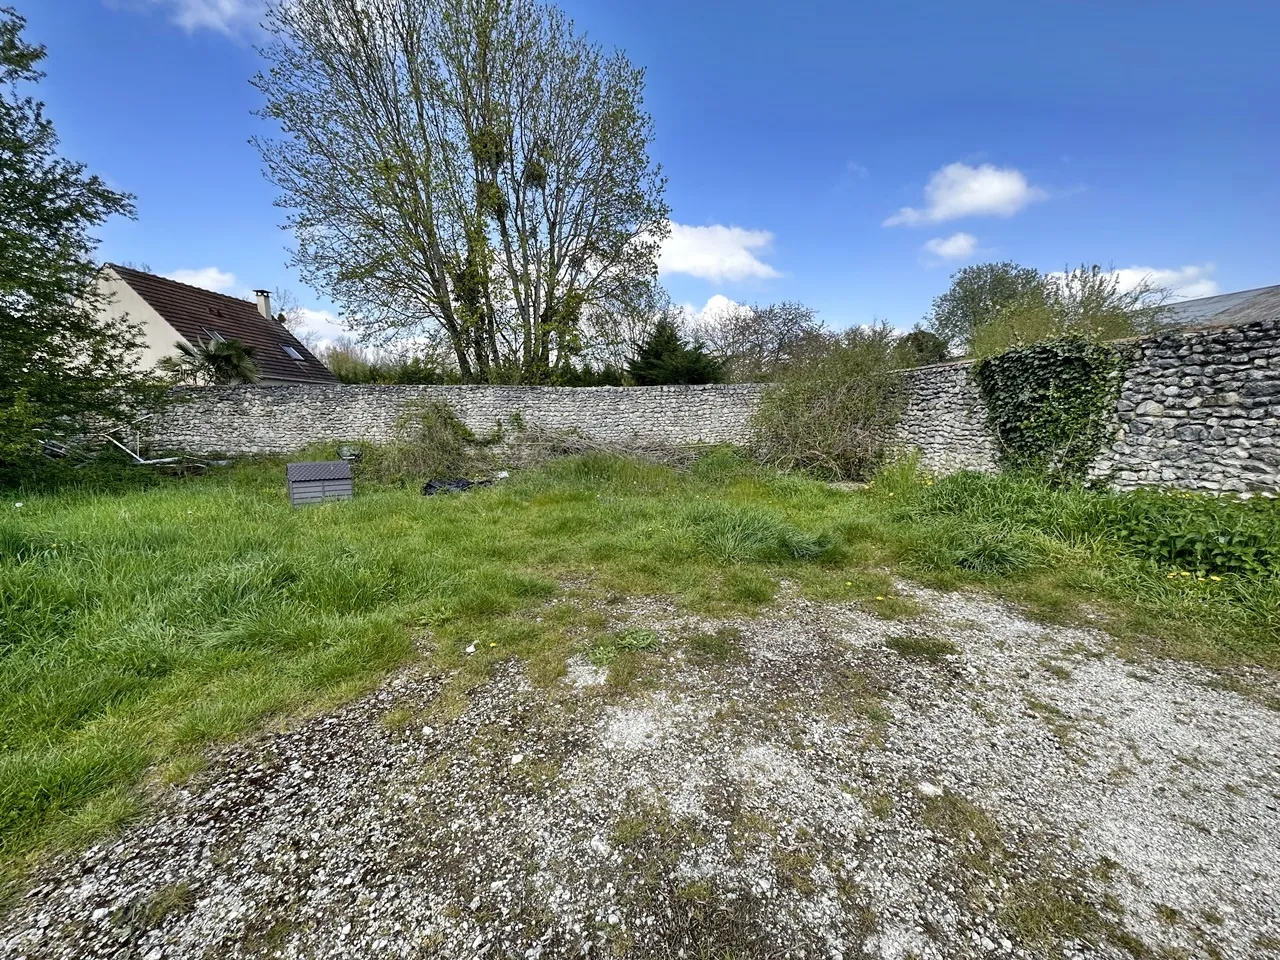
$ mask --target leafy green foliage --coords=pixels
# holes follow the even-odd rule
[[[130,196],[110,190],[104,181],[57,154],[58,138],[40,103],[20,90],[42,79],[37,67],[46,51],[23,40],[24,19],[10,8],[0,8],[0,412],[0,461],[16,465],[39,453],[37,430],[46,435],[73,432],[88,418],[126,419],[161,396],[156,384],[134,366],[141,343],[141,330],[122,315],[114,316],[96,285],[95,242],[88,232],[114,215],[133,216]]]
[[[458,418],[447,402],[438,400],[407,404],[397,424],[397,439],[390,444],[365,446],[359,473],[378,483],[414,487],[432,479],[445,480],[473,477],[491,468],[494,462],[489,450],[498,437],[480,438]]]
[[[931,331],[917,328],[899,339],[894,348],[895,356],[900,364],[905,367],[912,367],[943,362],[949,358],[949,349],[946,341]]]
[[[551,383],[584,349],[584,326],[599,315],[635,313],[653,295],[659,246],[670,229],[664,176],[648,154],[655,130],[643,104],[644,74],[619,51],[607,51],[587,38],[561,9],[535,0],[472,3],[465,0],[386,0],[373,4],[342,2],[269,3],[265,14],[264,69],[254,80],[273,133],[254,140],[297,240],[296,261],[308,283],[329,295],[359,332],[392,339],[433,334],[449,346],[450,364],[464,382]]]
[[[701,384],[722,382],[723,375],[720,363],[707,353],[701,341],[687,344],[672,321],[665,317],[660,319],[645,342],[638,346],[636,356],[628,363],[628,373],[636,385]]]
[[[896,510],[930,524],[934,546],[922,553],[934,567],[951,565],[983,574],[1021,574],[1041,567],[1051,554],[1053,541],[1092,549],[1101,542],[1121,556],[1140,563],[1165,579],[1223,577],[1266,579],[1280,576],[1280,502],[1264,498],[1244,500],[1183,491],[1144,489],[1127,492],[1056,487],[1030,474],[993,477],[965,470],[934,481],[909,469],[884,471],[875,482],[885,495],[892,492]]]
[[[1059,339],[1076,338],[1097,342],[1134,337],[1154,330],[1168,293],[1146,280],[1131,288],[1122,288],[1117,273],[1083,265],[1076,269],[1045,277],[1042,286],[1028,290],[1021,296],[999,308],[974,331],[971,353],[979,357],[988,357],[1005,351]]]
[[[866,480],[882,462],[907,397],[895,351],[896,336],[886,324],[868,328],[853,328],[838,336],[826,352],[794,365],[765,395],[753,422],[755,452],[763,461],[785,469],[802,469],[832,480]]]
[[[977,362],[972,371],[986,405],[987,421],[997,441],[1000,460],[1005,469],[1027,471],[1066,482],[1083,481],[1090,465],[1108,438],[1123,367],[1121,355],[1110,347],[1077,337],[1012,350]]]
[[[216,339],[208,342],[199,341],[193,346],[181,341],[175,343],[176,355],[163,357],[156,366],[170,377],[177,383],[189,385],[209,384],[218,385],[261,382],[262,377],[255,358],[255,348],[236,339]]]
[[[934,299],[930,313],[925,318],[926,325],[952,348],[968,351],[972,345],[975,331],[1005,308],[1043,289],[1044,279],[1038,270],[1006,261],[966,266],[952,275],[949,289]]]
[[[596,367],[588,362],[580,365],[569,364],[557,370],[552,379],[553,385],[577,387],[612,386],[625,386],[628,382],[623,370],[606,362]]]
[[[1173,575],[1233,575],[1263,577],[1280,573],[1280,512],[1267,500],[1234,501],[1201,494],[1151,491],[1138,491],[1115,501],[1108,519],[1108,534],[1125,544],[1136,555]]]
[[[622,631],[617,638],[617,645],[621,648],[627,650],[646,650],[654,648],[659,645],[659,637],[654,631],[640,628],[632,628]]]
[[[459,382],[459,376],[436,357],[430,355],[408,354],[385,355],[376,353],[347,338],[340,339],[315,352],[317,356],[341,382],[355,384],[372,384],[435,385]]]

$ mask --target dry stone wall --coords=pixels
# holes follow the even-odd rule
[[[1126,346],[1129,364],[1117,408],[1115,441],[1094,465],[1094,472],[1122,489],[1151,484],[1212,491],[1280,491],[1280,321],[1272,319],[1226,328],[1179,332],[1135,341]]]
[[[415,401],[444,400],[467,426],[482,435],[500,426],[509,432],[518,421],[554,430],[576,430],[598,439],[641,446],[747,442],[749,421],[763,389],[760,385],[565,388],[498,386],[384,386],[332,384],[188,388],[153,427],[151,439],[154,446],[200,453],[287,453],[314,442],[363,440],[380,443],[391,439],[406,405]]]
[[[467,425],[481,433],[519,421],[554,430],[572,429],[602,440],[645,446],[746,442],[764,387],[759,385],[568,388],[541,387],[292,385],[199,388],[184,391],[180,401],[153,423],[152,440],[157,447],[204,453],[287,453],[313,442],[340,440],[388,441],[397,420],[411,400],[444,399]],[[1280,491],[1280,321],[1267,319],[1229,328],[1174,332],[1119,345],[1130,361],[1116,410],[1114,441],[1093,466],[1093,474],[1121,488],[1154,485],[1227,492]],[[908,371],[909,398],[898,432],[899,447],[920,449],[923,464],[932,470],[996,470],[996,445],[986,425],[985,408],[967,363],[951,363]]]
[[[918,368],[907,372],[908,401],[898,426],[898,443],[903,449],[918,449],[922,465],[929,470],[943,473],[963,469],[991,472],[996,471],[996,447],[994,439],[986,424],[986,410],[979,391],[970,374],[972,363],[962,362]]]

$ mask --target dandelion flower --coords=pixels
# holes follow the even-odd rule
[[[1221,576],[1214,575],[1210,575],[1208,579],[1212,581],[1218,582],[1222,580]]]
[[[877,601],[881,601],[885,600],[885,596],[876,596],[875,599]]]

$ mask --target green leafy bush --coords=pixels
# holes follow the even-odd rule
[[[896,504],[899,515],[929,528],[929,543],[921,546],[921,565],[934,568],[948,563],[980,573],[1012,573],[1036,567],[1046,556],[1036,537],[1049,537],[1072,547],[1098,545],[1173,575],[1268,577],[1280,573],[1280,503],[1265,499],[1241,500],[1194,493],[1145,489],[1126,493],[1054,486],[1029,474],[992,476],[966,471],[935,480],[912,470],[909,464],[884,470],[875,485]]]
[[[767,392],[753,421],[754,447],[761,460],[782,469],[798,469],[831,480],[861,480],[870,477],[884,460],[907,397],[895,350],[896,336],[886,324],[868,328],[856,328],[845,332],[827,352],[790,368],[784,378]]]

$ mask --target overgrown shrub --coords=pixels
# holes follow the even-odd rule
[[[450,479],[471,477],[491,469],[495,463],[492,447],[500,438],[496,436],[481,438],[459,420],[448,403],[441,400],[432,400],[408,405],[397,422],[397,438],[389,444],[365,446],[361,467],[363,474],[377,482],[410,487],[431,479]]]
[[[1117,273],[1095,265],[1082,267],[1045,276],[1039,285],[1030,286],[1013,299],[994,308],[988,317],[975,328],[972,339],[972,354],[978,357],[989,357],[1010,350],[1067,338],[1088,340],[1096,343],[1136,336],[1154,331],[1169,293],[1146,279],[1130,289],[1122,287]]]
[[[783,469],[802,469],[829,480],[859,480],[869,478],[884,460],[895,428],[906,401],[906,391],[894,351],[896,340],[887,323],[845,331],[827,352],[791,368],[765,395],[753,421],[754,449],[761,460]]]

